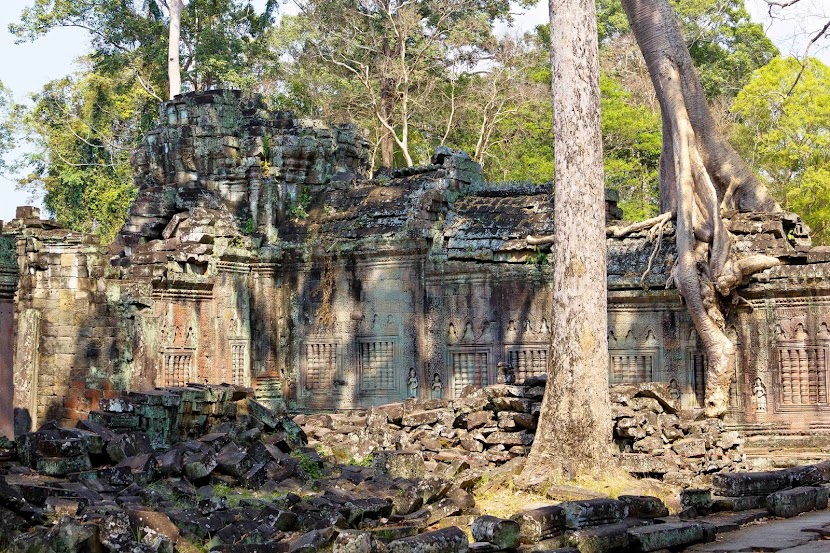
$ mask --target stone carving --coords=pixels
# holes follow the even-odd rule
[[[767,413],[767,394],[766,389],[760,377],[757,377],[754,382],[753,391],[753,395],[755,402],[756,412],[761,413]]]
[[[447,344],[454,344],[458,342],[458,336],[455,327],[453,323],[449,323],[449,327],[447,337]]]
[[[669,380],[668,387],[669,393],[671,397],[677,401],[681,400],[681,391],[678,383],[676,379],[673,378]]]
[[[434,372],[433,378],[431,386],[430,395],[431,399],[443,399],[444,389],[443,383],[439,372]]]
[[[467,343],[472,343],[476,342],[474,329],[471,321],[467,321],[465,325],[465,329],[461,339],[462,342]]]
[[[419,389],[418,378],[416,372],[414,368],[410,367],[408,372],[407,385],[407,398],[418,398],[418,387]]]
[[[510,364],[503,362],[499,362],[497,365],[497,370],[498,374],[497,379],[497,383],[502,384],[514,384],[516,380],[514,368]]]

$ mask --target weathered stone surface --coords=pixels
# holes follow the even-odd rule
[[[565,512],[561,507],[553,505],[549,506],[523,511],[512,516],[511,519],[517,522],[520,527],[520,542],[526,544],[533,544],[543,540],[557,536],[563,533],[566,527]]]
[[[337,536],[334,542],[333,549],[333,553],[371,553],[371,534],[367,532],[355,531],[342,531]]]
[[[732,511],[737,512],[758,509],[762,507],[766,507],[766,496],[752,496],[730,497],[713,496],[711,499],[711,509],[715,511]]]
[[[628,529],[631,551],[649,552],[694,544],[704,540],[705,534],[701,524],[681,522],[651,525]]]
[[[628,506],[624,501],[609,499],[587,499],[589,500],[563,502],[559,504],[565,515],[565,526],[570,529],[578,529],[591,526],[616,523],[628,515]]]
[[[393,477],[416,478],[423,478],[425,470],[423,457],[418,451],[385,451],[376,453],[373,459],[373,467],[378,474],[385,474]]]
[[[614,523],[577,530],[569,535],[569,543],[578,549],[579,553],[609,553],[617,551],[627,551],[629,546],[629,539],[628,530],[631,525],[624,523]]]
[[[713,478],[713,490],[718,495],[731,497],[767,495],[774,492],[788,488],[792,486],[792,477],[790,472],[786,470],[749,473],[726,473],[716,474]]]
[[[451,527],[393,541],[387,544],[386,549],[388,553],[463,553],[467,551],[469,542],[465,533],[459,527]]]
[[[499,549],[510,549],[518,547],[520,542],[520,527],[519,523],[513,520],[507,520],[487,515],[475,519],[472,524],[471,529],[472,535],[475,541],[480,542],[488,542],[494,545]]]
[[[669,510],[659,498],[651,496],[621,495],[617,498],[628,506],[628,516],[633,518],[650,519],[664,517],[669,515]]]
[[[766,505],[771,514],[778,517],[785,518],[789,518],[804,512],[827,507],[827,492],[823,488],[811,487],[799,487],[780,491],[770,494],[766,499]]]

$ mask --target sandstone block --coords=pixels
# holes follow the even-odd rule
[[[664,517],[669,515],[669,510],[659,498],[651,496],[622,495],[617,498],[628,505],[628,516],[635,518],[648,519],[659,518]]]
[[[689,545],[704,541],[705,533],[702,525],[695,523],[668,523],[630,528],[628,531],[631,551],[644,552],[649,552]]]
[[[558,504],[565,514],[565,526],[570,529],[577,529],[604,524],[610,524],[618,522],[628,514],[628,507],[625,502],[611,499],[590,499],[579,501],[569,501]]]
[[[510,518],[520,525],[520,541],[524,544],[533,544],[543,540],[555,537],[563,533],[565,529],[565,512],[560,506],[551,505],[517,513]]]
[[[420,452],[401,450],[399,451],[384,451],[376,452],[373,459],[373,468],[377,474],[384,474],[393,477],[400,477],[414,479],[424,478],[425,468],[423,457]]]
[[[819,496],[819,488],[813,487],[798,487],[796,488],[780,491],[770,494],[766,499],[766,505],[771,514],[778,517],[785,518],[790,518],[804,512],[815,510],[817,507]],[[824,501],[824,507],[826,507],[826,498]]]
[[[776,471],[745,473],[725,473],[715,474],[713,478],[713,491],[718,495],[732,497],[767,495],[791,487],[792,481],[791,473],[786,470]]]
[[[609,553],[617,551],[627,551],[629,544],[629,537],[628,533],[629,525],[624,523],[615,523],[577,530],[570,535],[568,539],[570,544],[575,547],[581,553]]]
[[[464,553],[468,551],[468,540],[466,534],[459,528],[454,526],[390,542],[386,547],[387,553]]]
[[[511,520],[507,520],[487,515],[474,519],[471,529],[473,538],[478,542],[488,542],[494,545],[499,549],[510,549],[518,547],[520,542],[520,527],[517,521]]]
[[[371,534],[367,532],[348,530],[340,532],[334,542],[333,549],[333,553],[371,553]]]

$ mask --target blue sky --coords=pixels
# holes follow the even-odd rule
[[[32,4],[34,0],[3,0],[3,8],[0,12],[0,59],[4,60],[0,66],[0,79],[6,87],[11,89],[17,101],[26,101],[31,93],[36,92],[47,82],[75,71],[74,60],[85,53],[88,37],[85,31],[78,29],[58,29],[33,43],[14,45],[14,38],[7,30],[9,24],[16,21],[24,7]],[[826,0],[801,0],[799,10],[790,12],[784,20],[766,21],[769,36],[778,44],[783,53],[802,55],[806,36],[819,26],[820,18],[806,18],[803,14],[815,14],[830,18],[830,3]],[[39,205],[40,200],[29,201],[28,193],[15,190],[15,182],[7,177],[0,177],[0,220],[11,220],[14,216],[15,206],[31,204]],[[522,28],[531,28],[547,19],[547,2],[543,2],[517,18],[517,27]],[[766,9],[763,0],[747,0],[747,5],[757,21],[765,21]],[[824,39],[811,53],[830,63],[830,40]],[[262,4],[264,0],[254,0],[254,4]]]

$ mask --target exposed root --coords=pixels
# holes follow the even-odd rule
[[[676,213],[669,211],[646,220],[633,223],[625,226],[614,225],[606,228],[606,236],[616,238],[622,238],[639,231],[647,229],[654,230],[656,227],[662,229],[667,222],[671,221]]]
[[[640,279],[640,284],[644,289],[648,289],[646,279],[652,268],[654,260],[660,251],[665,229],[670,222],[671,218],[658,222],[649,230],[648,239],[654,241],[654,246],[651,254],[648,260],[647,266]],[[671,216],[671,211],[658,217],[658,219],[663,219],[665,215]]]
[[[554,244],[554,236],[550,235],[538,236],[528,235],[526,238],[526,242],[528,245],[535,246],[549,244]]]

